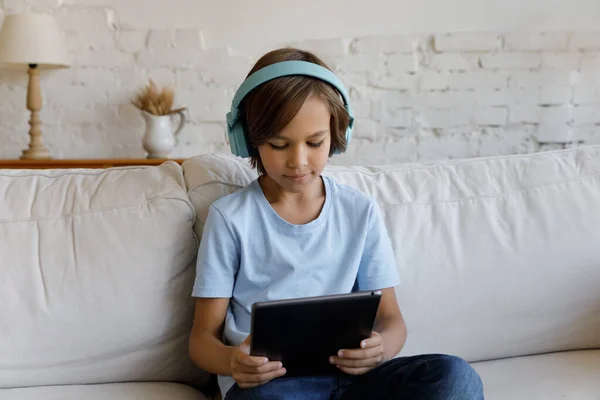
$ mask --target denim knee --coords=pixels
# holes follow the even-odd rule
[[[483,385],[480,377],[470,364],[461,358],[454,356],[442,356],[435,361],[435,366],[442,373],[444,384],[449,392],[447,398],[468,399],[479,400],[483,399]]]

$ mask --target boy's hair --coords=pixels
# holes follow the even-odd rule
[[[242,124],[247,135],[250,147],[251,166],[257,168],[259,174],[264,175],[266,172],[256,147],[265,143],[271,138],[278,135],[293,119],[307,98],[312,95],[320,97],[327,105],[331,113],[330,126],[331,139],[330,156],[336,151],[345,151],[347,145],[345,136],[349,123],[349,117],[340,94],[333,86],[318,79],[306,76],[286,76],[270,80],[252,91],[245,97],[240,106]],[[248,74],[248,76],[265,67],[272,64],[285,61],[304,61],[313,63],[329,69],[326,64],[315,55],[309,52],[293,48],[282,48],[267,53],[259,59]]]

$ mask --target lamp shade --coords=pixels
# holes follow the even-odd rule
[[[40,68],[64,68],[69,66],[67,52],[63,42],[63,37],[54,16],[34,13],[11,14],[5,17],[0,36],[0,67],[26,68],[30,64],[35,64]]]

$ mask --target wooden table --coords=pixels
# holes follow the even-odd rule
[[[104,168],[128,166],[150,166],[159,165],[167,161],[173,161],[181,164],[185,159],[63,159],[41,160],[34,160],[8,159],[4,160],[0,159],[0,169],[53,169],[57,168],[61,169],[78,168]]]

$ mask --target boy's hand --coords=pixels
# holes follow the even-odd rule
[[[249,355],[251,339],[249,335],[244,342],[235,349],[230,360],[230,365],[233,378],[240,388],[249,388],[261,385],[275,378],[285,375],[286,371],[282,366],[281,362],[274,361],[270,362],[266,357],[254,357]]]
[[[377,332],[373,331],[371,337],[362,341],[360,349],[343,349],[339,351],[337,356],[330,357],[330,362],[335,365],[344,372],[351,375],[362,375],[376,367],[383,361],[384,347],[382,338]]]

